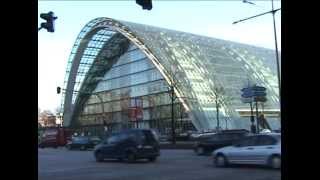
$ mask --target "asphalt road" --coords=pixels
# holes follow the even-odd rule
[[[136,163],[130,164],[114,160],[106,160],[105,162],[99,163],[95,162],[92,151],[69,151],[65,149],[38,149],[38,179],[41,180],[281,180],[281,171],[263,167],[251,166],[234,166],[226,168],[216,168],[213,164],[210,156],[196,156],[192,150],[161,150],[161,155],[155,163],[151,163],[147,161],[141,160]]]

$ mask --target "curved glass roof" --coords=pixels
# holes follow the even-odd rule
[[[109,30],[101,29],[94,35],[92,37],[87,45],[87,46],[82,55],[78,70],[76,72],[76,79],[74,83],[75,84],[72,97],[72,103],[74,103],[76,99],[78,93],[83,82],[85,76],[86,76],[89,69],[92,65],[97,55],[101,49],[103,45],[115,32],[113,32]],[[85,36],[92,28],[95,25],[99,22],[100,22],[105,19],[104,18],[100,18],[93,20],[90,22],[82,29],[77,38],[72,49],[67,66],[67,68],[64,83],[64,89],[67,89],[67,85],[68,79],[70,76],[71,69],[73,61],[78,50],[80,45],[81,41],[83,41]],[[63,93],[64,97],[65,93]]]
[[[202,36],[155,27],[122,21],[118,21],[107,18],[97,18],[86,25],[79,35],[77,39],[71,54],[67,70],[65,90],[78,91],[83,85],[84,77],[88,76],[88,69],[97,58],[98,51],[101,51],[102,44],[107,44],[110,37],[116,32],[120,33],[140,48],[154,64],[171,85],[171,81],[175,85],[175,89],[181,100],[194,117],[194,123],[196,127],[212,127],[215,111],[215,97],[214,92],[219,87],[223,87],[227,93],[224,96],[232,97],[230,101],[224,101],[220,109],[223,116],[239,116],[235,109],[248,108],[248,105],[241,102],[241,89],[249,83],[267,87],[268,100],[264,107],[269,108],[279,108],[278,84],[276,73],[275,52],[272,50]],[[73,69],[77,69],[75,77],[75,81],[69,76]],[[75,63],[75,57],[76,53],[81,58],[80,63]],[[84,50],[80,51],[79,44],[83,43],[87,44]],[[68,106],[75,103],[77,96],[75,93],[72,97],[72,102]],[[66,111],[69,107],[64,107],[65,113],[69,113],[72,111]],[[66,97],[64,103],[70,102]],[[73,86],[71,82],[75,83],[74,88],[70,88]],[[88,36],[91,33],[95,35]]]

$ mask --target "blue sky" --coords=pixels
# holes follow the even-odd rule
[[[274,39],[272,15],[270,14],[233,25],[232,22],[271,10],[271,1],[252,1],[257,5],[242,3],[242,0],[206,1],[175,1],[153,0],[153,9],[149,11],[144,10],[134,2],[136,0],[124,1],[58,1],[38,0],[38,13],[45,13],[52,10],[58,18],[56,21],[56,32],[50,33],[45,30],[39,31],[38,36],[38,105],[42,110],[46,109],[53,110],[61,104],[61,95],[56,95],[56,86],[62,86],[65,74],[66,66],[71,49],[76,38],[81,29],[91,20],[98,17],[106,17],[160,27],[197,34],[222,39],[274,49],[275,45]],[[279,49],[281,49],[281,11],[276,12],[276,20],[278,44]],[[281,8],[281,1],[274,0],[274,8]],[[39,17],[38,22],[38,27],[43,20]]]

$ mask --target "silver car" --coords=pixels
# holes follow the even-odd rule
[[[271,167],[277,169],[281,168],[281,133],[267,133],[263,134],[252,135],[245,138],[241,140],[237,143],[235,145],[222,148],[218,149],[213,152],[213,159],[214,163],[217,167],[221,167],[226,166],[229,164],[249,164],[266,165]]]

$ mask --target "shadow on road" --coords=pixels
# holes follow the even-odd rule
[[[106,159],[101,162],[102,163],[117,163],[132,164],[141,164],[152,163],[146,160],[137,160],[134,162],[130,162],[130,163],[125,160],[110,159]]]
[[[278,169],[273,169],[269,167],[261,165],[245,165],[235,164],[229,165],[225,167],[216,167],[213,163],[211,164],[205,164],[204,167],[207,167],[219,169],[229,169],[233,168],[242,169],[249,169],[256,170],[258,169],[272,171],[281,171]]]

